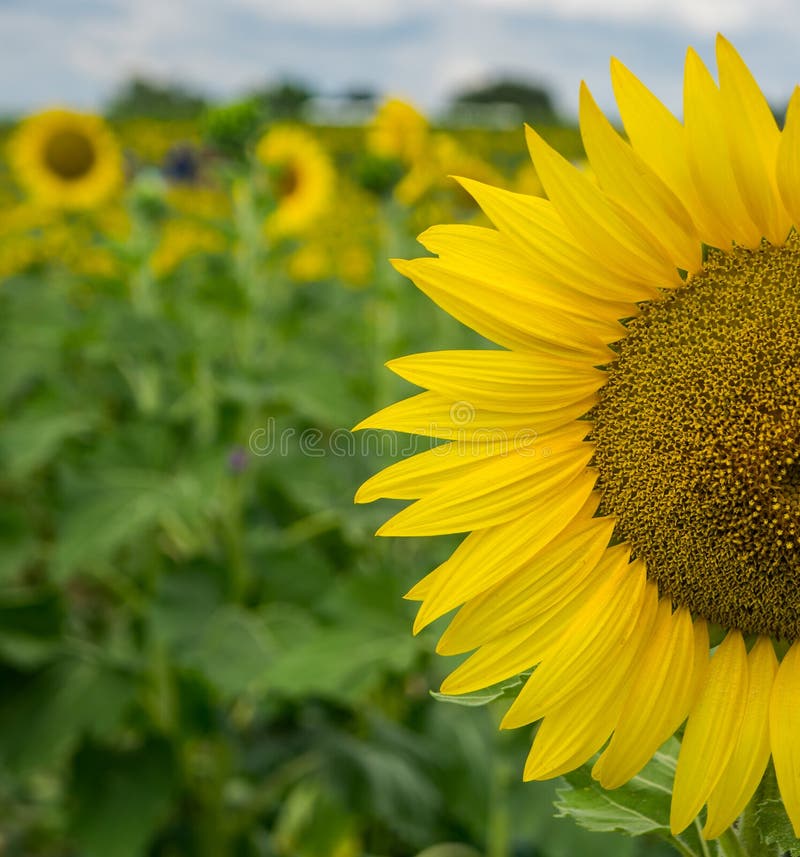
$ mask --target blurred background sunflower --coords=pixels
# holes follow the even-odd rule
[[[302,234],[323,214],[332,201],[335,177],[333,166],[327,154],[311,133],[296,126],[281,125],[271,128],[261,139],[256,146],[256,157],[269,171],[269,190],[274,202],[275,210],[266,218],[265,229],[271,236],[282,237]]]
[[[45,206],[67,209],[88,209],[96,207],[105,202],[120,189],[123,179],[123,163],[120,149],[113,135],[99,116],[63,109],[51,109],[29,116],[15,131],[8,144],[8,158],[16,179],[32,199]]]

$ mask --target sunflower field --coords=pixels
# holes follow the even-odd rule
[[[534,395],[555,398],[554,446],[529,466],[576,478],[543,498],[525,493],[526,516],[478,519],[490,544],[473,562],[489,578],[494,558],[557,545],[542,586],[559,609],[565,567],[590,607],[594,591],[641,606],[633,643],[579,611],[569,679],[521,663],[487,689],[461,655],[479,646],[491,665],[514,653],[528,589],[485,603],[479,586],[457,601],[436,572],[469,567],[470,526],[411,519],[395,501],[417,499],[474,465],[439,455],[440,425],[490,431],[490,406],[452,395],[438,358],[396,360],[406,354],[462,351],[468,387],[506,407],[504,425],[525,426],[527,401],[517,388],[531,355],[512,351],[524,325],[501,283],[482,309],[438,272],[450,263],[478,279],[498,261],[485,210],[512,232],[517,218],[546,216],[543,181],[565,200],[580,187],[603,228],[640,229],[632,214],[599,194],[596,173],[627,165],[592,101],[582,103],[582,128],[551,124],[529,134],[540,174],[530,164],[523,130],[435,126],[412,105],[389,98],[363,126],[269,120],[249,101],[214,107],[194,118],[102,117],[64,109],[47,110],[1,127],[0,200],[0,853],[4,857],[664,857],[757,857],[800,852],[782,805],[790,762],[776,755],[780,793],[763,739],[741,795],[713,791],[739,745],[731,714],[706,771],[702,752],[692,757],[692,799],[669,817],[681,722],[703,686],[740,705],[739,720],[764,733],[764,690],[756,718],[746,679],[727,695],[721,664],[771,683],[777,670],[775,653],[760,625],[748,655],[737,625],[718,649],[705,686],[708,647],[722,642],[719,628],[676,608],[611,536],[610,518],[597,518],[588,456],[572,462],[585,435],[600,358],[568,376],[566,351],[607,324],[588,296],[579,319],[559,328],[557,305],[539,307],[557,335],[535,371],[547,376]],[[654,643],[661,632],[683,690],[641,699],[654,728],[625,750],[599,767],[585,764],[623,718],[620,693],[640,691],[632,676],[667,674]],[[752,242],[727,268],[688,228],[674,239],[715,277],[761,262]],[[599,458],[627,486],[627,434],[599,411]],[[558,739],[563,758],[543,773],[528,758],[533,733],[542,746],[577,711],[593,721]],[[730,824],[757,786],[766,838],[745,849]],[[552,700],[579,699],[535,731],[524,709],[540,678]],[[645,186],[643,211],[679,222],[685,212],[656,180]],[[486,394],[490,338],[517,362]],[[527,275],[510,251],[500,270],[512,285]],[[502,489],[512,455],[490,472],[485,490]],[[375,539],[379,534],[442,535],[436,539]],[[437,647],[447,614],[467,600]],[[616,589],[588,575],[599,562]],[[712,833],[695,818],[707,799]],[[494,626],[506,648],[491,662]],[[515,435],[514,452],[523,460],[527,442]],[[621,295],[633,284],[612,270]],[[670,270],[680,286],[689,264]],[[762,414],[778,409],[765,393]]]
[[[470,131],[465,141],[431,126],[412,106],[390,100],[368,127],[344,128],[262,123],[240,104],[195,121],[135,120],[113,124],[69,110],[50,110],[5,128],[0,195],[0,348],[2,352],[0,561],[0,853],[12,857],[277,856],[291,857],[571,855],[585,850],[590,835],[554,817],[552,784],[523,785],[518,774],[527,736],[495,733],[494,707],[462,708],[431,699],[443,675],[428,634],[411,637],[411,608],[401,600],[422,569],[437,565],[450,545],[430,547],[372,537],[384,510],[352,505],[357,486],[383,464],[423,446],[405,436],[351,435],[352,425],[406,391],[381,365],[397,353],[475,343],[479,338],[437,310],[390,266],[388,258],[413,253],[415,235],[435,220],[478,221],[477,210],[449,173],[539,190],[516,131]],[[580,157],[579,137],[567,127],[551,131],[572,157]],[[608,854],[640,854],[633,842],[611,837]]]

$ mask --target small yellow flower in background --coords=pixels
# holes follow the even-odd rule
[[[584,85],[579,118],[592,178],[527,129],[531,157],[548,199],[511,192],[472,180],[461,180],[496,228],[456,225],[433,227],[419,238],[432,257],[394,263],[440,306],[504,349],[419,354],[390,362],[391,370],[427,391],[384,409],[358,426],[433,436],[444,444],[385,469],[361,486],[357,502],[384,497],[414,501],[380,529],[379,535],[410,536],[469,533],[454,554],[407,594],[420,603],[415,632],[458,607],[437,648],[443,654],[473,653],[443,682],[442,692],[460,695],[496,684],[535,667],[501,724],[511,728],[541,721],[524,772],[525,779],[549,779],[580,766],[602,749],[592,775],[610,790],[634,777],[664,742],[686,722],[674,783],[671,828],[677,835],[707,806],[703,836],[716,839],[737,818],[755,791],[771,756],[789,818],[800,834],[800,332],[800,89],[795,90],[782,133],[759,87],[731,44],[718,37],[719,86],[693,49],[686,55],[684,123],[675,118],[629,70],[614,60],[611,75],[628,142],[608,123]],[[717,627],[725,634],[711,657],[710,631]]]
[[[453,137],[444,133],[431,134],[411,166],[410,170],[395,188],[394,194],[398,201],[406,205],[413,205],[425,194],[433,189],[445,189],[449,191],[455,191],[463,205],[474,208],[474,203],[449,176],[457,175],[492,183],[501,181],[501,177],[497,170],[485,161],[465,151]]]
[[[17,181],[36,202],[53,208],[76,209],[88,209],[95,208],[106,202],[121,186],[124,178],[120,149],[114,137],[100,117],[61,109],[52,109],[29,117],[17,128],[8,144],[9,161]]]
[[[408,165],[416,161],[422,154],[425,148],[429,132],[428,120],[412,105],[398,98],[390,98],[380,106],[367,133],[367,146],[370,151],[383,157],[394,158]]]
[[[290,277],[297,283],[309,283],[319,281],[332,274],[333,266],[328,249],[317,241],[311,240],[302,243],[291,255],[287,261],[287,270]]]
[[[78,274],[109,276],[120,273],[118,259],[107,243],[107,239],[121,240],[127,235],[130,225],[126,210],[120,205],[108,205],[85,213],[79,218],[71,217],[73,213],[27,201],[0,208],[0,276],[10,276],[37,264],[54,263]]]
[[[268,234],[274,237],[300,236],[323,214],[332,202],[335,179],[333,164],[324,149],[311,134],[297,126],[274,126],[260,140],[256,149],[256,158],[271,171],[271,191],[277,203],[276,210],[268,216],[265,228]]]
[[[374,277],[376,256],[378,251],[381,220],[374,197],[343,177],[339,177],[335,187],[336,206],[328,209],[315,223],[313,229],[303,236],[303,240],[287,259],[287,272],[296,283],[310,283],[328,279],[340,281],[343,285],[358,288],[370,285]]]

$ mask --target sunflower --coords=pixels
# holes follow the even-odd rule
[[[31,116],[24,121],[14,133],[9,143],[9,159],[19,182],[34,199],[48,207],[68,209],[89,209],[98,207],[109,199],[120,187],[123,180],[122,157],[115,138],[100,117],[61,109],[52,109]]]
[[[271,192],[276,202],[276,209],[267,219],[265,226],[267,233],[275,237],[284,237],[302,234],[327,210],[333,195],[335,176],[334,168],[327,154],[315,138],[301,128],[287,125],[272,127],[261,139],[257,145],[256,156],[272,173]]]
[[[398,98],[390,98],[382,103],[375,115],[367,134],[367,148],[372,152],[383,157],[394,158],[407,165],[413,164],[422,156],[428,143],[429,127],[427,119],[412,105]]]
[[[707,806],[703,837],[716,838],[736,819],[751,798],[772,756],[782,798],[796,833],[800,833],[800,302],[800,90],[794,91],[783,132],[744,62],[725,38],[717,38],[718,84],[691,48],[685,66],[684,122],[677,120],[628,69],[612,60],[612,79],[628,142],[606,121],[585,85],[581,89],[580,126],[594,181],[526,128],[532,158],[549,200],[515,193],[462,179],[495,227],[441,226],[428,229],[419,240],[435,256],[394,264],[441,307],[504,349],[419,354],[391,361],[389,368],[426,391],[386,408],[357,426],[429,435],[445,442],[382,471],[364,484],[355,498],[362,503],[381,497],[416,500],[379,529],[379,535],[406,536],[469,533],[451,557],[407,593],[420,605],[414,631],[460,606],[437,646],[440,654],[472,653],[443,681],[443,693],[466,694],[533,669],[501,723],[512,728],[540,721],[523,776],[537,781],[566,773],[600,753],[591,772],[603,787],[614,790],[635,775],[686,720],[674,782],[670,826],[677,835]]]

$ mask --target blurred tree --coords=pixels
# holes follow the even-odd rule
[[[106,111],[108,116],[115,119],[121,119],[135,117],[145,117],[163,119],[185,119],[197,117],[206,108],[206,101],[204,97],[185,88],[179,84],[158,82],[142,78],[135,78],[122,85],[112,97]]]
[[[251,96],[252,100],[262,105],[271,119],[297,119],[301,118],[304,108],[309,100],[313,97],[313,92],[302,82],[289,80],[285,80],[254,91]]]
[[[456,113],[462,108],[468,108],[477,106],[512,105],[518,108],[526,120],[541,123],[553,123],[556,119],[556,113],[550,92],[540,84],[510,78],[506,78],[464,89],[456,93],[452,98],[453,107]]]

